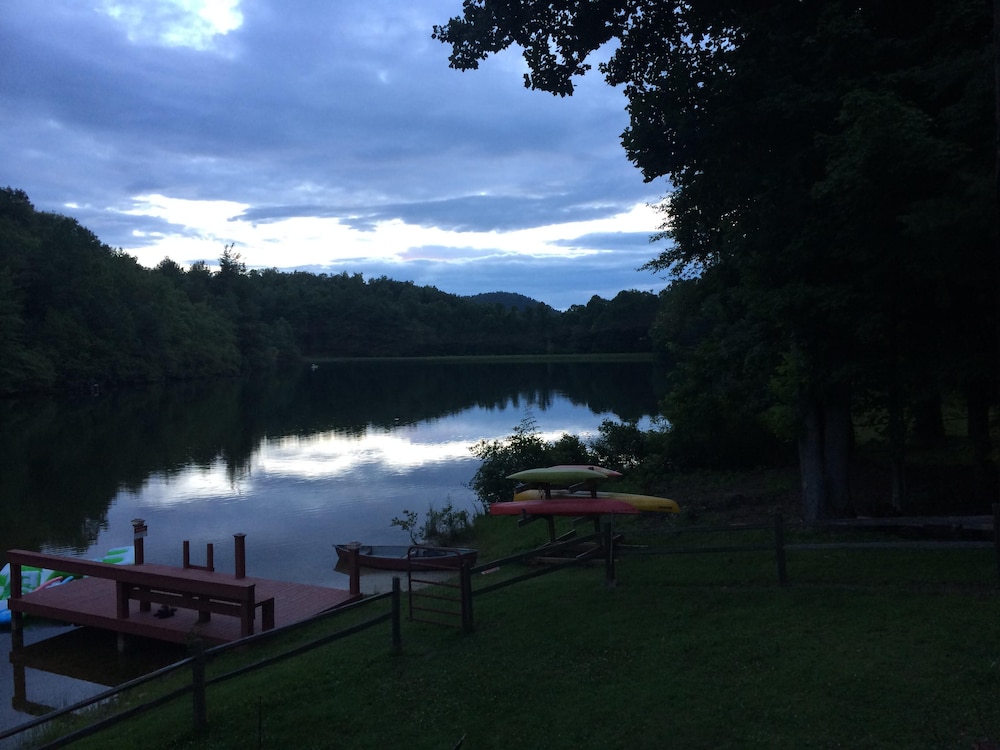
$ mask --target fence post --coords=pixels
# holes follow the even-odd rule
[[[235,553],[235,577],[238,579],[244,579],[246,576],[246,568],[245,533],[234,533]]]
[[[401,615],[401,588],[400,579],[397,575],[392,578],[392,593],[391,597],[392,613],[391,621],[392,639],[392,643],[391,650],[393,654],[397,654],[401,652],[401,629],[400,625]]]
[[[993,527],[994,545],[996,560],[998,580],[998,586],[1000,586],[1000,503],[994,503],[992,507],[993,515]]]
[[[780,512],[775,515],[775,525],[774,529],[775,539],[775,547],[779,584],[783,586],[787,584],[787,572],[785,551],[783,517]]]
[[[361,592],[360,581],[360,562],[359,558],[360,544],[356,542],[352,542],[347,545],[349,552],[348,560],[349,572],[349,591],[352,596],[359,596]]]
[[[468,633],[474,630],[473,614],[472,591],[470,565],[466,562],[461,565],[460,572],[460,593],[463,629]]]
[[[616,585],[616,580],[615,565],[613,543],[614,536],[613,529],[613,522],[609,522],[604,526],[603,533],[603,543],[605,559],[605,582],[606,588],[614,588]]]
[[[196,639],[192,645],[192,684],[193,720],[195,732],[201,732],[207,728],[207,709],[205,675],[205,664],[204,647],[201,639]]]

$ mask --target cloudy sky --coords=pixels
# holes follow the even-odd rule
[[[667,183],[646,183],[626,158],[618,137],[627,124],[624,95],[593,74],[581,82],[574,97],[562,99],[522,87],[523,60],[514,49],[488,61],[476,72],[461,73],[447,67],[448,47],[430,38],[432,26],[462,12],[460,0],[4,0],[0,16],[0,184],[25,190],[37,209],[72,215],[111,247],[121,248],[149,267],[168,257],[181,264],[216,260],[230,242],[249,267],[387,276],[463,295],[497,290],[522,292],[561,309],[625,289],[661,290],[665,279],[636,269],[662,249],[648,241],[662,219],[652,208],[667,192]]]

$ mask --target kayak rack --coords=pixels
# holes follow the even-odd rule
[[[456,566],[452,555],[458,557],[461,553],[456,549],[443,556],[449,563],[418,557],[419,549],[412,546],[408,552],[407,567],[408,585],[409,619],[413,621],[459,628],[469,633],[472,629],[472,590],[469,562],[463,562]],[[453,575],[458,572],[458,581]]]

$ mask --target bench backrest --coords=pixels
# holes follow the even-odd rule
[[[255,585],[249,582],[241,583],[222,581],[204,580],[181,574],[175,575],[146,569],[142,566],[114,564],[52,555],[22,550],[9,550],[8,557],[11,566],[24,565],[51,569],[70,574],[107,579],[132,585],[209,597],[237,602],[253,602]]]

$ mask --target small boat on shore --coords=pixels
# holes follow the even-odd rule
[[[347,563],[353,547],[357,549],[360,565],[364,567],[386,570],[431,569],[459,569],[463,564],[474,565],[478,554],[478,550],[469,548],[457,548],[416,545],[367,545],[354,542],[334,545],[340,562]]]

